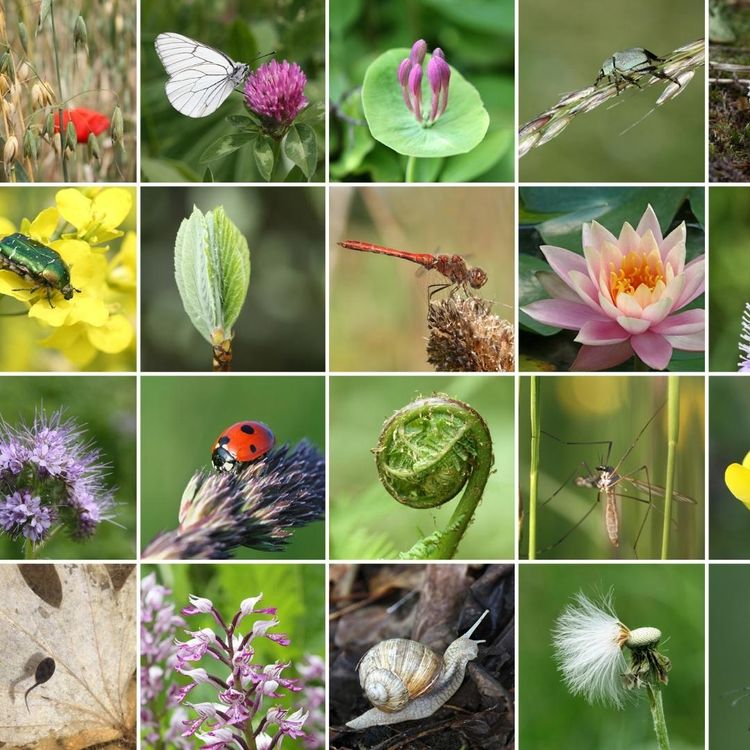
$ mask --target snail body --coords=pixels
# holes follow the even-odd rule
[[[449,645],[441,658],[424,644],[405,639],[389,639],[374,646],[364,655],[358,666],[360,683],[368,699],[375,707],[347,723],[348,727],[356,730],[424,718],[431,715],[455,693],[463,681],[467,663],[477,657],[479,640],[472,640],[471,636],[487,614],[486,610],[468,631]]]

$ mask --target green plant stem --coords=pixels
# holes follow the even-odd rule
[[[529,531],[528,558],[532,560],[536,559],[536,522],[538,487],[538,472],[540,437],[540,420],[539,385],[537,376],[530,376],[530,409],[531,431],[530,459],[529,496]]]
[[[416,162],[417,158],[413,156],[409,156],[407,162],[405,176],[405,182],[410,183],[415,181]]]
[[[24,545],[24,559],[31,560],[37,559],[37,551],[33,543],[28,540],[25,540]]]
[[[668,428],[667,463],[667,471],[665,484],[661,559],[666,560],[669,556],[669,549],[671,526],[672,496],[674,489],[674,483],[677,445],[679,437],[679,401],[680,385],[679,376],[671,375],[668,378],[667,411]]]
[[[670,746],[663,706],[661,691],[656,687],[647,683],[647,691],[655,732],[657,739],[659,750],[670,750]]]
[[[62,86],[56,34],[54,7],[55,1],[50,0],[50,14],[53,43],[58,90],[61,104],[59,110],[59,126],[61,154],[60,155],[64,182],[69,182],[69,178],[65,156],[65,136],[66,132],[63,115],[63,108],[62,103],[64,99],[62,90]]]
[[[248,722],[248,726],[244,732],[244,738],[246,743],[249,750],[257,750],[257,746],[251,722]]]

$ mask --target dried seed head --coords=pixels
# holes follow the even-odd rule
[[[87,142],[87,146],[88,156],[90,161],[100,161],[100,148],[99,143],[96,137],[93,133],[89,133]]]
[[[38,137],[32,128],[28,127],[24,135],[23,148],[24,158],[29,158],[36,162],[38,153]]]
[[[0,74],[0,97],[4,97],[9,92],[11,87],[8,79],[5,74]],[[33,90],[32,95],[33,97]]]
[[[18,32],[19,38],[24,52],[28,55],[28,32],[25,25],[23,21],[19,21],[18,26]]]
[[[512,324],[491,313],[491,302],[474,297],[462,298],[455,294],[444,300],[430,303],[428,314],[429,337],[427,347],[428,361],[437,371],[450,372],[497,372],[514,371],[514,333]]]
[[[80,48],[85,50],[88,56],[88,49],[87,30],[85,22],[82,16],[80,14],[75,21],[74,30],[74,48],[76,52]]]
[[[52,84],[49,81],[45,80],[42,85],[45,98],[46,105],[52,105],[56,103],[56,98]]]
[[[70,118],[67,123],[66,130],[66,149],[74,152],[77,144],[77,135],[76,131],[75,126]]]
[[[122,142],[124,128],[122,112],[119,106],[116,106],[112,114],[110,131],[113,144],[116,145]]]
[[[652,627],[642,627],[630,631],[627,639],[624,644],[632,649],[641,648],[649,646],[654,646],[660,641],[662,634],[659,629]]]
[[[15,135],[10,135],[7,139],[3,151],[3,161],[7,169],[14,161],[15,161],[19,151],[19,146],[18,141]]]
[[[55,135],[55,118],[54,113],[50,112],[46,118],[44,127],[43,132],[48,138],[53,139]]]
[[[46,99],[44,90],[42,84],[36,82],[32,87],[31,96],[32,104],[32,108],[34,111],[42,109],[46,106]],[[2,86],[0,83],[0,90],[2,90]],[[0,76],[1,79],[4,76]]]

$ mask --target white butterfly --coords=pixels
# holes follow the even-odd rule
[[[211,47],[179,34],[173,33],[162,33],[157,36],[155,43],[156,50],[169,77],[165,87],[167,96],[173,107],[182,114],[194,118],[207,116],[214,112],[229,96],[233,90],[244,82],[250,70],[250,65],[235,62],[225,54]]]

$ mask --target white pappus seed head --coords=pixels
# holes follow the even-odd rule
[[[602,599],[601,605],[596,604],[579,591],[573,604],[569,604],[557,620],[552,633],[558,667],[570,692],[576,695],[581,694],[591,703],[610,704],[620,709],[623,705],[627,694],[621,677],[628,665],[621,650],[630,636],[630,630],[618,620],[612,608],[611,593]]]
[[[660,641],[662,634],[659,629],[652,627],[642,627],[631,630],[625,644],[631,649],[642,648],[648,646],[654,646]]]

